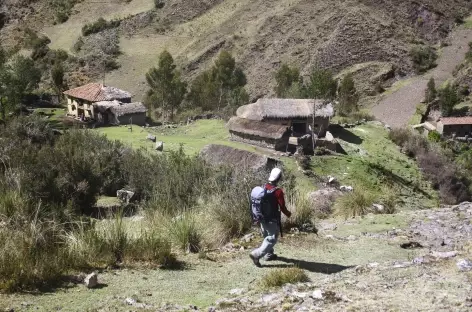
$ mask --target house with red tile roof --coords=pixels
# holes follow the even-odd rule
[[[118,101],[122,103],[131,103],[131,99],[132,95],[128,92],[114,87],[106,86],[100,83],[91,83],[65,91],[64,94],[67,98],[68,114],[78,118],[82,118],[97,119],[97,110],[94,109],[93,104],[97,102],[110,101]]]
[[[437,124],[437,131],[444,136],[449,137],[447,136],[465,137],[466,135],[471,136],[472,134],[472,116],[466,116],[464,117],[444,117],[439,120]]]

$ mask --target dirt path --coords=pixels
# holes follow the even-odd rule
[[[472,29],[468,29],[463,25],[454,31],[450,37],[450,45],[444,48],[437,61],[438,65],[435,69],[421,76],[415,77],[407,84],[390,94],[384,96],[377,105],[373,107],[372,112],[377,119],[393,127],[398,127],[406,125],[411,117],[415,112],[416,107],[423,99],[428,80],[432,77],[436,80],[436,86],[439,86],[452,77],[452,73],[457,65],[463,61],[469,48],[468,43],[472,41]]]

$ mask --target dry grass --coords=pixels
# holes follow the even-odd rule
[[[375,198],[371,193],[365,191],[360,188],[354,187],[354,191],[347,194],[343,196],[338,199],[335,205],[336,214],[348,218],[366,215],[368,213],[371,211],[372,204],[374,204]]]
[[[309,281],[308,277],[304,270],[296,267],[288,268],[275,269],[265,274],[262,278],[260,282],[260,286],[265,289],[268,289],[276,287],[280,287],[287,283],[293,284],[305,282]]]

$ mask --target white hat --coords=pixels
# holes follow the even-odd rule
[[[271,172],[268,180],[270,181],[268,182],[273,182],[278,180],[280,177],[282,173],[281,169],[277,168],[273,168]]]

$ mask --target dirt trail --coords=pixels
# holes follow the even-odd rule
[[[415,112],[416,107],[423,99],[428,80],[432,77],[436,80],[436,85],[439,86],[452,77],[452,73],[457,65],[463,61],[469,48],[468,43],[472,41],[472,29],[468,29],[463,25],[454,31],[450,37],[450,45],[442,49],[442,52],[437,61],[438,66],[431,71],[421,76],[415,77],[410,82],[394,92],[383,97],[377,105],[373,107],[372,112],[377,119],[393,127],[398,127],[406,125],[411,117]]]

